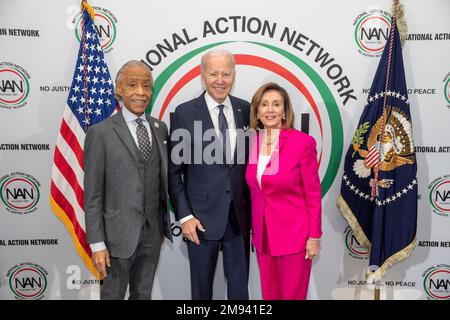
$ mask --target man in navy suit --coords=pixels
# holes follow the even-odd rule
[[[206,90],[201,96],[177,106],[171,121],[171,138],[169,158],[169,195],[177,218],[181,224],[183,234],[188,240],[188,252],[190,264],[191,286],[192,299],[211,300],[212,296],[213,281],[219,250],[222,249],[228,299],[248,300],[249,242],[250,216],[249,192],[245,180],[245,160],[247,156],[246,143],[242,143],[242,134],[249,126],[249,103],[230,95],[235,79],[235,66],[233,54],[225,50],[211,50],[203,56],[201,62],[201,78]],[[181,142],[176,139],[186,133],[190,138]],[[180,154],[180,144],[184,146]]]

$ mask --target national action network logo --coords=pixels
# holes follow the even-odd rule
[[[32,176],[32,175],[20,172],[14,172],[0,178],[0,197],[7,210],[12,213],[19,214],[26,214],[36,211],[40,196],[40,184],[38,180]]]
[[[354,235],[354,234],[352,230],[349,226],[345,229],[344,233],[345,235],[345,244],[350,256],[357,259],[364,260],[368,259],[369,254],[369,250],[361,246],[360,244]]]
[[[447,105],[447,106],[450,110],[450,71],[444,78],[443,83],[444,81],[444,92],[445,98]]]
[[[217,42],[196,48],[181,57],[160,73],[154,82],[154,87],[151,112],[157,117],[169,122],[169,114],[180,101],[172,103],[172,99],[182,96],[184,91],[188,97],[188,92],[199,89],[195,85],[195,79],[200,78],[199,54],[217,46],[235,44],[234,55],[236,65],[244,70],[241,74],[242,79],[251,79],[250,73],[255,72],[254,78],[261,74],[256,71],[262,69],[276,79],[287,83],[291,92],[291,99],[299,99],[299,96],[304,97],[303,103],[310,105],[315,119],[310,121],[315,121],[310,127],[316,132],[310,132],[318,142],[318,164],[324,173],[321,180],[322,196],[327,193],[336,176],[340,161],[333,161],[334,157],[339,159],[342,152],[343,136],[342,124],[337,104],[330,90],[314,69],[308,66],[297,57],[283,50],[268,44],[256,42],[231,42]],[[251,96],[258,88],[250,88],[257,82],[253,81],[243,90],[248,90],[246,96]],[[250,50],[266,53],[279,58],[269,59],[265,58],[262,53],[253,55]],[[309,88],[302,83],[301,77],[313,79]],[[282,62],[286,63],[291,62],[292,72],[281,65]],[[300,119],[301,114],[297,113],[295,118]],[[168,81],[173,76],[174,80]],[[298,108],[293,112],[299,112]],[[325,122],[329,120],[329,125]]]
[[[41,266],[34,263],[24,262],[11,268],[6,275],[9,279],[9,286],[16,299],[23,300],[38,300],[43,298],[47,287],[47,280],[48,272]]]
[[[118,21],[114,14],[106,8],[95,6],[93,6],[95,17],[94,22],[95,28],[99,37],[99,40],[104,53],[107,53],[113,50],[113,45],[116,39],[117,35],[117,29],[116,25]],[[81,28],[81,13],[77,13],[72,21],[74,28],[76,37],[80,42]]]
[[[354,38],[358,48],[359,53],[365,56],[372,57],[377,57],[381,56],[387,40],[389,36],[389,32],[391,24],[391,15],[387,12],[377,9],[373,9],[362,12],[353,22],[354,28]]]
[[[446,217],[450,216],[450,175],[443,175],[445,176],[439,177],[432,181],[428,187],[429,191],[429,199],[431,206],[433,214],[434,213],[441,216],[446,216]]]
[[[450,266],[445,264],[439,264],[441,265],[434,266],[427,269],[422,275],[423,279],[423,287],[428,299],[433,300],[450,300]]]
[[[30,76],[26,70],[19,65],[8,62],[0,62],[0,107],[7,109],[18,109],[27,105],[27,100],[30,90],[30,86],[29,82]]]
[[[300,32],[282,24],[253,16],[249,17],[236,14],[232,16],[207,17],[197,22],[204,26],[186,28],[165,37],[148,50],[143,61],[153,70],[155,77],[151,102],[147,111],[156,117],[169,123],[171,114],[176,106],[201,94],[202,88],[200,59],[204,54],[213,49],[227,49],[233,54],[240,85],[234,88],[233,94],[249,101],[258,88],[265,82],[277,82],[286,88],[293,103],[297,129],[307,132],[316,139],[319,171],[323,197],[329,190],[338,172],[343,148],[343,126],[339,107],[343,107],[350,102],[357,102],[351,82],[344,69],[327,48]],[[181,47],[183,52],[177,52]],[[199,130],[201,136],[204,132]],[[207,140],[204,136],[199,138]]]

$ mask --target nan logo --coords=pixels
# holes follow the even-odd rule
[[[450,266],[445,264],[441,264],[434,267],[429,268],[422,274],[423,280],[423,287],[428,299],[433,300],[450,300]]]
[[[450,110],[450,71],[445,77],[443,81],[444,83],[444,94],[447,105],[447,106]]]
[[[117,33],[117,29],[116,25],[118,21],[113,13],[111,13],[108,9],[101,7],[93,6],[95,17],[94,22],[97,33],[99,37],[100,44],[105,54],[113,50],[113,45],[116,39]],[[78,13],[74,18],[72,22],[75,27],[75,34],[79,42],[80,41],[81,27],[81,13]]]
[[[386,42],[388,38],[391,25],[391,15],[383,10],[375,9],[371,9],[362,13],[355,19],[353,24],[355,28],[354,31],[354,36],[359,52],[363,55],[369,57],[379,57],[382,53]]]
[[[30,86],[29,81],[30,77],[27,71],[20,66],[12,63],[6,62],[0,62],[0,107],[7,109],[18,109],[23,107],[27,105],[27,100],[30,90]]]
[[[367,260],[369,257],[369,250],[361,246],[360,244],[354,235],[351,228],[348,226],[345,230],[344,232],[345,236],[345,244],[350,256],[357,259],[363,260]]]
[[[6,275],[9,279],[9,286],[16,299],[21,300],[37,300],[43,298],[47,287],[47,280],[48,272],[44,268],[37,264],[25,262],[11,268]]]
[[[31,175],[20,172],[14,172],[0,178],[0,197],[6,208],[9,212],[17,214],[26,214],[36,211],[40,196],[40,184],[38,180]]]
[[[429,199],[431,206],[432,212],[438,215],[447,217],[450,216],[450,175],[446,175],[435,179],[432,181],[428,187],[429,191]]]

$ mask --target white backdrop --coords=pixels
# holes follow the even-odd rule
[[[90,1],[96,12],[96,20],[112,78],[124,62],[131,59],[141,59],[151,65],[155,80],[153,115],[169,123],[169,115],[178,104],[199,95],[202,90],[198,74],[189,79],[185,74],[198,65],[205,46],[226,48],[237,56],[237,77],[233,95],[250,100],[256,88],[267,81],[277,81],[289,91],[294,104],[298,128],[303,113],[309,114],[310,133],[317,139],[320,158],[320,175],[325,193],[323,200],[323,229],[322,252],[313,265],[309,294],[309,299],[371,299],[372,292],[361,280],[368,262],[366,253],[347,230],[347,224],[335,205],[339,192],[344,156],[355,130],[385,42],[390,15],[391,0],[313,1],[229,1],[213,4],[209,1],[139,1]],[[0,299],[98,299],[98,286],[78,257],[68,232],[51,210],[48,202],[54,146],[71,82],[79,45],[75,29],[78,21],[79,1],[71,0],[3,0],[0,4],[0,249]],[[417,154],[419,190],[418,245],[410,258],[389,270],[382,289],[382,299],[450,299],[450,158],[449,154],[450,84],[450,19],[450,2],[446,0],[404,0],[409,37],[403,52]],[[176,223],[173,227],[175,238],[173,245],[166,242],[162,251],[153,293],[154,299],[190,299],[189,268],[186,246]],[[252,252],[249,289],[252,300],[261,298],[258,268]],[[220,257],[215,282],[215,299],[226,299],[226,292]]]

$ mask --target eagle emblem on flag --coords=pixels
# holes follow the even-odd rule
[[[378,165],[381,171],[391,171],[401,166],[415,163],[415,153],[412,132],[411,119],[398,107],[388,106],[385,112],[376,122],[371,129],[367,139],[367,150],[360,147],[365,143],[361,135],[367,132],[369,125],[367,122],[360,125],[356,132],[352,142],[354,152],[353,157],[357,153],[361,158],[354,161],[353,170],[358,177],[363,178],[370,177],[372,168]],[[388,179],[378,181],[379,186],[387,188],[392,184],[392,180]],[[388,119],[383,133],[383,119]]]

